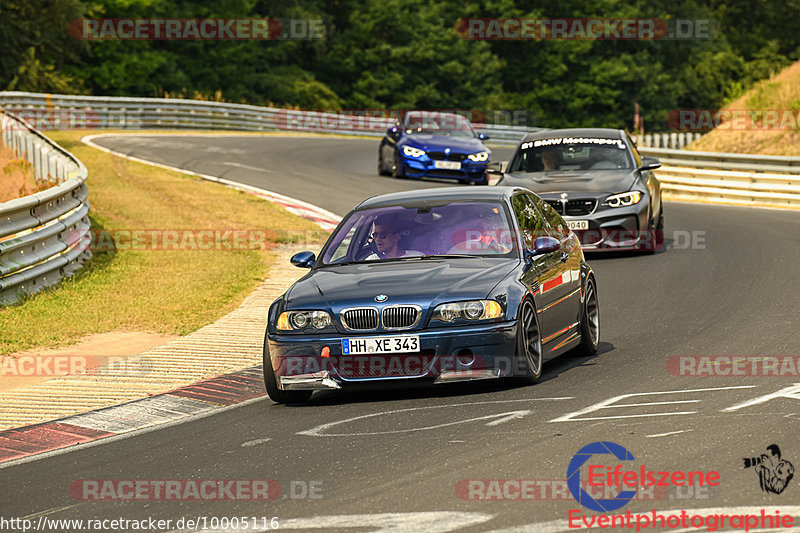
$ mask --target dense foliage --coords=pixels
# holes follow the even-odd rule
[[[800,57],[800,34],[792,22],[800,20],[800,1],[790,0],[777,4],[768,0],[666,1],[562,0],[558,2],[497,0],[299,0],[276,3],[256,0],[165,1],[161,0],[0,0],[0,89],[86,94],[220,98],[228,101],[316,109],[443,109],[524,110],[528,125],[563,126],[576,125],[631,126],[634,102],[639,102],[648,131],[665,129],[667,111],[682,108],[714,108],[741,94],[748,87]],[[113,40],[91,41],[74,39],[67,30],[69,22],[81,17],[144,18],[266,17],[284,19],[324,19],[332,30],[325,40]],[[675,40],[467,40],[460,37],[455,26],[461,17],[610,18],[711,19],[715,29],[711,39]]]

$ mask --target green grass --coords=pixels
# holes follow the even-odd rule
[[[92,227],[94,231],[147,230],[259,230],[267,236],[261,249],[213,250],[179,250],[123,249],[96,252],[90,264],[77,275],[50,289],[0,310],[0,354],[36,347],[52,347],[75,342],[85,335],[120,330],[185,335],[215,320],[236,308],[265,277],[274,254],[270,251],[277,242],[307,241],[320,243],[325,234],[314,224],[257,197],[197,178],[116,157],[83,145],[79,140],[86,132],[52,132],[50,137],[81,159],[88,168]]]

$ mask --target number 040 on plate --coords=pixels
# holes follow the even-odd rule
[[[342,353],[346,355],[369,354],[404,353],[418,352],[420,349],[419,335],[405,335],[403,336],[391,336],[362,338],[348,338],[342,339]]]

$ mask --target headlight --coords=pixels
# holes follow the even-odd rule
[[[637,191],[631,191],[629,192],[609,196],[604,203],[610,207],[622,207],[636,204],[642,199],[642,194]]]
[[[445,322],[451,322],[457,319],[476,320],[481,320],[492,319],[502,317],[503,313],[502,308],[499,303],[493,300],[476,300],[474,301],[459,302],[440,304],[434,310],[432,320],[437,320]]]
[[[469,153],[468,158],[474,162],[478,162],[487,161],[489,157],[489,153],[486,151],[482,151],[484,152],[479,152],[474,154],[470,154]]]
[[[323,329],[331,325],[331,319],[329,314],[324,311],[288,311],[280,314],[277,321],[277,330],[290,331],[303,330],[309,327],[317,329]]]
[[[414,158],[420,157],[425,154],[425,151],[423,150],[406,145],[407,146],[403,146],[403,153],[407,156],[412,157],[416,157]]]

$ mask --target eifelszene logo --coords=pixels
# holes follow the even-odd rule
[[[754,457],[744,458],[744,468],[754,468],[759,478],[760,487],[763,492],[767,492],[778,494],[783,492],[793,477],[794,469],[792,463],[781,458],[781,452],[778,444],[772,444],[766,447],[768,454],[763,454],[759,457]]]
[[[720,474],[716,471],[650,471],[643,463],[625,471],[625,465],[619,464],[612,467],[597,463],[600,459],[589,460],[596,456],[610,455],[622,462],[635,461],[633,454],[621,445],[606,441],[600,441],[584,446],[572,457],[567,470],[567,486],[573,498],[583,506],[594,511],[604,513],[618,509],[626,505],[636,496],[638,488],[657,487],[716,486],[720,484]],[[604,496],[613,495],[609,498],[596,499],[582,486],[581,469],[585,464],[587,476],[585,485],[588,489],[602,487]],[[613,496],[615,490],[619,491]]]

